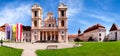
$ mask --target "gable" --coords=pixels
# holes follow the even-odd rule
[[[119,30],[118,26],[115,24],[113,24],[109,31]]]

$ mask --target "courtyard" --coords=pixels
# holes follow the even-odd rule
[[[119,56],[120,56],[120,47],[119,49],[120,45],[120,41],[115,41],[111,42],[81,42],[79,43],[83,45],[79,47],[73,47],[73,44],[63,43],[33,43],[35,44],[27,43],[4,43],[5,46],[9,46],[14,48],[12,49],[8,47],[0,47],[0,50],[3,51],[1,55],[0,53],[1,56],[6,56],[7,54],[6,55],[6,50],[10,50],[10,52],[7,52],[8,54],[13,56],[12,54],[14,54],[14,56],[18,56],[22,55],[21,56]],[[58,49],[50,50],[48,50],[46,49],[48,45],[58,45]],[[13,49],[14,50],[16,51],[14,53]],[[19,53],[18,55],[15,54],[18,53]],[[22,48],[23,49],[23,53],[22,51]],[[16,48],[18,49],[14,49],[15,48]],[[74,48],[71,48],[72,47]],[[5,48],[7,49],[4,49]],[[22,54],[21,53],[21,51],[22,53]]]
[[[41,49],[39,50],[43,50],[47,49],[47,46],[50,45],[57,45],[58,46],[57,49],[65,48],[69,48],[73,47],[73,44],[65,43],[32,43],[34,44],[30,43],[4,43],[5,46],[11,47],[19,49],[23,49],[22,56],[37,56],[35,52],[36,50]]]

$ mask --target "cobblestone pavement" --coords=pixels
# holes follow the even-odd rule
[[[63,48],[69,48],[73,47],[73,44],[65,43],[33,43],[35,44],[27,43],[4,43],[5,46],[7,46],[15,48],[23,49],[22,56],[37,56],[35,52],[37,49],[41,49],[42,50],[46,49],[48,45],[57,45],[58,47],[58,49]]]

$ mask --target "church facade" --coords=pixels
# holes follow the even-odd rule
[[[68,23],[67,19],[68,19],[66,14],[67,8],[67,6],[62,3],[62,5],[61,3],[58,7],[58,19],[55,18],[53,13],[52,12],[48,12],[45,18],[44,17],[44,21],[42,16],[43,14],[42,7],[38,6],[40,5],[35,4],[33,5],[31,10],[32,12],[32,20],[31,35],[31,41],[34,42],[68,42],[68,28],[67,23]]]

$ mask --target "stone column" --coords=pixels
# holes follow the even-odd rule
[[[46,42],[48,37],[47,34],[47,30],[46,32]]]
[[[50,33],[50,39],[52,42],[52,30]]]
[[[44,31],[42,31],[42,42],[44,39]]]
[[[44,34],[44,30],[43,33],[43,40],[45,40],[44,37],[45,37]]]
[[[65,31],[66,32],[65,36],[66,34],[65,38],[66,36],[65,41],[67,44],[68,42],[68,33],[69,32]]]
[[[40,31],[38,31],[37,35],[38,33],[38,37],[37,37],[40,42]]]

